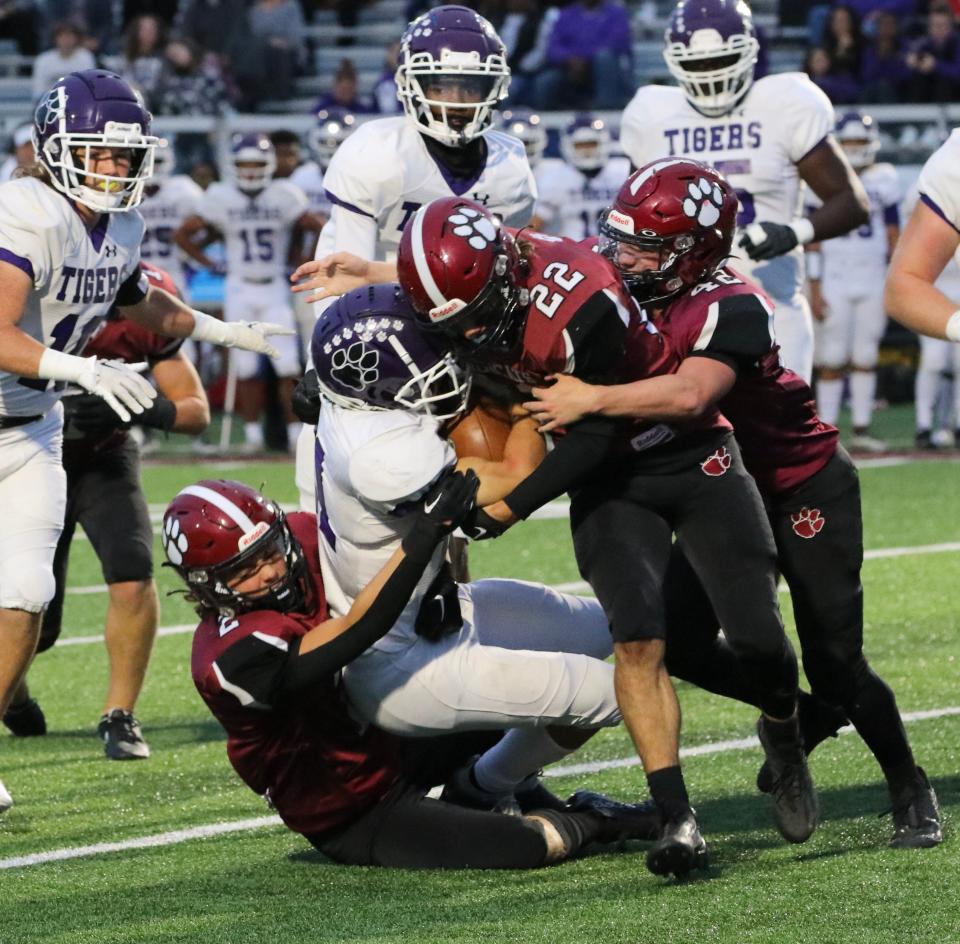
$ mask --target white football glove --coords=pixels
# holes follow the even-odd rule
[[[102,397],[125,423],[131,420],[131,414],[140,414],[151,406],[157,395],[155,388],[131,366],[119,360],[104,360],[94,357],[82,358],[87,366],[76,378],[76,383],[89,392]]]
[[[263,353],[275,358],[279,356],[279,352],[266,340],[270,336],[288,336],[297,333],[294,329],[267,322],[225,322],[194,310],[195,327],[191,337],[196,340],[207,341],[216,345],[231,348],[238,348],[258,353]]]

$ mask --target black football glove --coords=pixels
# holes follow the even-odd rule
[[[64,398],[65,412],[65,424],[70,423],[79,431],[90,435],[104,434],[114,430],[128,429],[133,425],[146,426],[168,431],[172,428],[176,419],[176,408],[173,402],[158,394],[152,405],[140,414],[133,415],[129,421],[124,421],[102,397],[92,394],[83,394]]]
[[[750,259],[756,261],[769,260],[789,252],[799,244],[799,238],[791,225],[767,222],[761,222],[748,225],[739,241],[738,245],[745,250]]]
[[[411,529],[401,543],[407,557],[428,560],[441,540],[455,529],[474,508],[480,479],[472,469],[465,472],[449,472],[440,479],[422,499],[421,510]]]
[[[481,508],[477,507],[461,524],[461,529],[471,540],[476,541],[497,538],[507,531],[511,525],[495,519]]]
[[[314,426],[318,423],[321,406],[321,396],[317,370],[309,369],[297,384],[292,395],[291,405],[293,413],[305,424]]]

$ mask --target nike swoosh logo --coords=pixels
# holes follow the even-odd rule
[[[436,507],[442,496],[442,492],[435,497],[432,503],[425,503],[424,508],[425,513],[429,514]]]

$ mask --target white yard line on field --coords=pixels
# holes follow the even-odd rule
[[[16,868],[122,851],[179,844],[186,841],[239,832],[244,832],[282,824],[278,816],[264,817],[195,827],[115,842],[65,848],[13,857],[0,860],[0,870]],[[612,769],[638,766],[640,762],[637,756],[612,760],[559,766],[545,770],[545,776],[554,777],[584,775]],[[708,743],[681,749],[680,756],[684,758],[749,749],[759,746],[757,737],[749,737]],[[906,723],[960,715],[960,705],[943,708],[906,713],[901,716]],[[846,734],[853,730],[847,726],[839,733]]]

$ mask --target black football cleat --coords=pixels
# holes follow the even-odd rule
[[[662,819],[658,810],[652,800],[634,804],[623,803],[600,793],[588,791],[577,791],[567,801],[565,808],[569,812],[594,814],[603,821],[603,829],[596,841],[603,843],[609,843],[630,840],[655,840],[660,836],[662,829]]]
[[[786,840],[793,843],[804,843],[813,833],[818,822],[819,812],[818,798],[810,775],[796,722],[772,722],[761,716],[757,724],[758,734],[772,778],[771,794],[774,801],[774,818],[779,831]]]
[[[888,845],[893,848],[929,848],[942,843],[942,832],[940,820],[940,812],[935,792],[924,770],[918,766],[918,776],[911,795],[902,798],[901,802],[895,804],[892,810],[895,831]]]
[[[707,869],[709,864],[707,845],[701,834],[693,810],[678,819],[669,820],[662,826],[659,837],[646,854],[646,866],[653,874],[666,876],[672,874],[678,879],[683,878],[695,869]]]
[[[140,725],[130,712],[120,708],[115,708],[103,715],[99,721],[97,731],[104,744],[105,757],[112,760],[128,760],[145,759],[150,756],[150,750],[141,733]]]
[[[521,813],[525,814],[533,810],[538,810],[548,809],[560,812],[565,811],[567,807],[564,801],[550,791],[542,782],[537,775],[533,775],[520,783],[516,788],[514,796]]]
[[[44,713],[35,698],[29,698],[19,704],[9,707],[2,719],[3,723],[15,737],[27,737],[42,736],[48,733]]]

